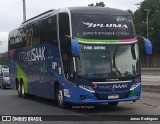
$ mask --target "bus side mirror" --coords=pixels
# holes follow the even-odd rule
[[[152,53],[152,45],[151,41],[145,38],[143,38],[145,44],[146,50],[146,54],[151,55]]]
[[[71,47],[72,55],[75,56],[75,57],[80,55],[79,48],[79,44],[78,40],[74,39],[71,39]]]

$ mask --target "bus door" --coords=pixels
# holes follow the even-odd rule
[[[73,75],[74,71],[73,56],[72,58],[71,47],[71,39],[70,35],[71,37],[70,31],[71,33],[70,29],[69,16],[67,13],[59,13],[59,38],[60,44],[61,54],[63,66],[64,74],[66,79],[72,82],[74,82]]]

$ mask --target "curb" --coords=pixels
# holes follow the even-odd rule
[[[160,68],[141,68],[141,74],[144,75],[160,75]]]
[[[152,92],[156,92],[160,93],[160,85],[142,85],[142,91]]]

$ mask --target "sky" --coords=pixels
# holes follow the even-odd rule
[[[144,0],[26,0],[26,13],[27,19],[31,18],[46,11],[54,8],[55,9],[67,7],[78,6],[88,6],[88,4],[99,2],[104,2],[107,8],[108,7],[115,8],[125,10],[131,9],[133,12],[139,7],[134,4],[139,3],[143,1]],[[0,41],[2,41],[2,45],[0,45],[0,53],[5,52],[8,50],[8,32],[19,26],[23,21],[23,11],[22,0],[0,0]]]

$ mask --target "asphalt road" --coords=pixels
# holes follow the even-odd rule
[[[95,119],[96,117],[95,115],[160,115],[160,93],[142,92],[141,99],[141,100],[134,103],[132,102],[127,102],[119,103],[118,106],[114,107],[108,106],[107,104],[95,105],[97,106],[91,105],[78,105],[72,104],[70,109],[61,109],[57,107],[55,103],[51,100],[49,100],[41,98],[35,98],[26,99],[20,98],[17,96],[17,92],[15,90],[8,89],[4,90],[0,90],[0,115],[89,115],[90,118],[94,117]],[[75,124],[80,123],[82,122],[79,121],[75,122],[66,122],[68,123]],[[105,124],[101,121],[96,121],[98,122],[93,122],[98,124],[101,123]],[[140,122],[146,124],[151,123],[149,122]],[[57,123],[67,123],[62,121],[60,122]],[[123,122],[123,124],[125,124],[128,122]],[[100,118],[102,117],[97,117],[97,119]],[[112,122],[106,122],[109,123],[114,123]],[[88,124],[88,122],[84,122],[86,123]],[[85,117],[88,118],[88,116]],[[46,123],[51,123],[49,122],[48,122]]]
[[[142,85],[160,85],[160,75],[142,75]]]

